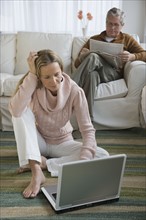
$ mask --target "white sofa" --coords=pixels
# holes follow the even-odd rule
[[[4,131],[13,130],[11,119],[11,116],[8,109],[8,103],[15,90],[17,84],[20,79],[28,70],[27,59],[29,52],[33,50],[37,51],[41,49],[51,49],[57,52],[63,60],[64,64],[64,71],[70,75],[75,69],[74,65],[73,65],[79,51],[87,39],[88,38],[76,37],[73,38],[71,34],[55,34],[43,33],[21,32],[12,34],[4,33],[0,34],[1,42],[1,52],[0,87],[0,129]],[[136,61],[131,63],[130,62],[126,64],[123,79],[104,84],[100,84],[96,91],[94,106],[94,114],[95,120],[94,125],[96,129],[122,129],[134,127],[145,127],[144,119],[141,109],[141,95],[143,87],[146,85],[146,63],[140,61]],[[74,129],[77,129],[76,119],[73,116],[72,121]]]

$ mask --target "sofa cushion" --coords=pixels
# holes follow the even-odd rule
[[[131,35],[140,45],[140,39],[138,35],[136,34],[131,34]]]
[[[5,80],[3,83],[3,90],[4,96],[12,96],[14,93],[16,88],[19,81],[25,74],[19,74],[21,75],[13,76],[12,76],[6,79]]]
[[[124,79],[121,79],[113,81],[107,83],[103,83],[99,84],[98,88],[97,86],[95,91],[95,95],[94,99],[97,100],[111,99],[116,98],[120,98],[126,96],[128,92],[128,88],[127,87]]]
[[[6,33],[8,34],[1,33],[0,36],[0,42],[1,46],[0,53],[0,73],[7,73],[12,75],[14,74],[15,64],[16,48],[16,34],[10,34]]]
[[[74,64],[75,60],[77,57],[81,49],[86,42],[87,42],[88,38],[80,37],[74,37],[73,41],[72,45],[73,43],[72,52],[72,71],[73,73],[75,69]]]
[[[12,77],[12,75],[7,73],[0,73],[0,95],[1,97],[4,93],[4,90],[3,85],[5,80],[11,77]]]
[[[58,53],[58,55],[62,58],[64,65],[64,70],[67,74],[71,75],[71,60],[72,40],[72,35],[70,34],[50,34],[46,33],[28,32],[18,32],[17,37],[17,45],[16,64],[15,75],[20,74],[24,74],[28,71],[27,58],[29,54],[30,51],[36,51],[44,49],[49,49],[53,50]]]
[[[145,50],[146,50],[146,43],[140,43],[141,47]]]

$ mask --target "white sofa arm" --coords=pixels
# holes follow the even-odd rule
[[[146,84],[146,63],[142,61],[132,61],[134,62],[129,62],[125,65],[124,72],[124,78],[126,82],[128,88],[128,92],[127,96],[140,96],[141,92],[143,88]]]

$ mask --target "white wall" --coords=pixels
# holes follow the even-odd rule
[[[126,17],[125,18],[125,24],[122,30],[124,32],[131,34],[138,34],[141,42],[146,42],[146,0],[123,0],[123,5],[122,9],[125,13]],[[145,37],[145,41],[144,39]]]

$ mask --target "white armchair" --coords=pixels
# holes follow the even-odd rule
[[[146,84],[146,63],[141,61],[132,61],[134,62],[129,62],[125,65],[124,74],[124,78],[119,80],[108,82],[110,83],[103,83],[99,85],[96,89],[94,100],[94,121],[93,123],[96,129],[124,129],[134,127],[146,127],[146,122],[144,121],[144,117],[142,112],[141,103],[141,98],[142,90]],[[73,60],[74,62],[80,50],[83,45],[88,39],[81,39],[75,38],[73,44]],[[78,129],[77,123],[75,118],[73,116],[72,122],[74,129]],[[140,45],[145,49],[145,43]]]
[[[120,80],[118,80],[108,83],[109,84],[111,84],[111,86],[109,85],[109,91],[110,95],[106,98],[105,96],[102,100],[102,98],[96,98],[94,104],[94,122],[96,129],[122,129],[134,127],[145,127],[145,124],[143,115],[141,109],[141,96],[142,90],[146,84],[146,63],[141,61],[136,61],[132,62],[128,62],[125,66],[124,73],[124,79]],[[115,90],[118,90],[119,96],[113,98],[112,93],[112,92],[117,93]],[[118,87],[121,87],[121,93],[119,92],[120,88]],[[100,90],[105,88],[99,88]],[[123,83],[125,83],[124,87]],[[124,93],[123,91],[125,91],[125,95]]]

